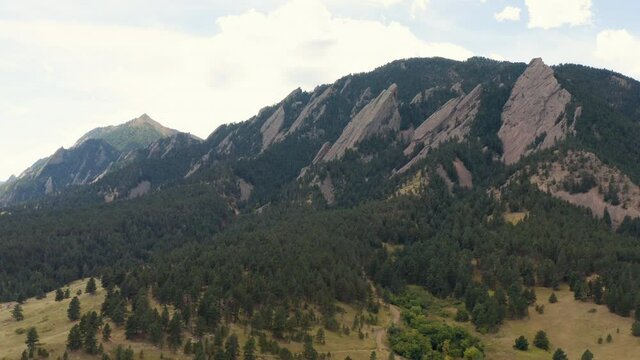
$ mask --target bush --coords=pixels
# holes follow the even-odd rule
[[[633,325],[632,326],[632,335],[638,337],[640,337],[640,321],[635,321]]]
[[[537,347],[544,350],[549,350],[549,346],[550,344],[547,336],[545,332],[541,330],[536,333],[533,344]]]
[[[581,360],[593,360],[594,358],[593,354],[587,349],[582,355],[581,358]]]
[[[554,353],[552,359],[553,360],[568,360],[568,358],[564,351],[560,348],[558,348]]]
[[[527,351],[529,346],[528,341],[524,336],[519,336],[521,337],[516,338],[514,346],[515,349],[523,351]]]
[[[557,296],[556,296],[555,292],[552,292],[550,296],[549,297],[549,303],[553,304],[558,302]]]
[[[468,312],[464,309],[459,309],[456,314],[454,320],[458,322],[465,322],[469,321],[469,316]]]

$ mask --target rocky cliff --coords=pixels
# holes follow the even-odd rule
[[[398,110],[398,104],[396,100],[397,92],[397,85],[393,84],[387,89],[381,92],[376,99],[373,100],[357,113],[347,125],[340,136],[322,158],[322,161],[329,161],[341,158],[347,150],[356,148],[357,144],[362,141],[373,136],[382,134],[399,129],[401,119]]]
[[[502,112],[502,126],[498,133],[503,145],[503,161],[507,164],[512,164],[516,162],[522,157],[536,150],[549,148],[565,138],[570,131],[573,121],[569,122],[566,112],[567,107],[571,101],[571,94],[560,86],[554,75],[554,71],[539,58],[532,60],[524,72],[518,79]]]

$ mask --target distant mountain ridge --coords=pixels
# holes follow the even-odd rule
[[[146,113],[139,117],[131,120],[123,124],[113,126],[101,127],[91,130],[77,141],[74,147],[78,146],[89,139],[103,139],[119,151],[124,152],[146,147],[154,141],[177,134],[179,131],[165,127],[151,118]]]
[[[197,137],[168,128],[150,118],[146,113],[139,117],[120,125],[97,128],[84,135],[70,149],[60,148],[53,155],[39,160],[24,171],[17,177],[0,184],[0,204],[11,204],[23,202],[49,195],[59,194],[69,187],[90,184],[100,179],[109,171],[118,167],[119,162],[126,163],[130,158],[135,157],[135,153],[154,144],[158,148],[158,141],[183,135],[195,141],[200,141]],[[175,140],[168,144],[175,144]]]

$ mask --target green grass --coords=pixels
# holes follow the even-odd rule
[[[70,321],[67,317],[67,309],[69,305],[70,299],[66,299],[60,302],[54,301],[55,292],[51,292],[43,299],[28,299],[23,305],[25,320],[17,322],[12,318],[11,313],[14,303],[8,303],[0,304],[0,359],[20,359],[22,351],[26,349],[25,341],[27,333],[19,334],[17,330],[22,329],[26,330],[32,327],[36,328],[40,337],[41,346],[50,352],[50,359],[55,359],[64,353],[69,330],[76,323]],[[162,351],[149,344],[125,341],[123,328],[118,328],[112,324],[112,341],[102,344],[107,352],[114,350],[119,343],[126,347],[131,346],[137,355],[143,349],[145,359],[159,359]],[[84,293],[79,296],[81,304],[81,311],[84,313],[92,310],[99,311],[106,292],[101,288],[99,280],[96,295],[84,294],[85,287],[88,279],[84,279],[70,284],[72,298],[79,289]],[[69,353],[69,359],[98,359],[80,351]],[[173,353],[164,348],[164,358],[182,359],[187,357],[178,353]]]
[[[538,314],[533,307],[529,308],[529,317],[521,320],[507,320],[496,334],[488,334],[484,335],[477,333],[469,323],[463,325],[481,339],[485,347],[487,359],[498,360],[549,360],[554,350],[559,347],[565,351],[570,359],[579,359],[584,351],[588,349],[593,353],[595,359],[628,359],[635,358],[633,354],[638,354],[640,347],[640,338],[633,337],[630,330],[633,322],[632,318],[624,318],[609,312],[606,306],[574,300],[573,294],[566,286],[555,292],[559,301],[554,304],[549,304],[547,300],[552,290],[545,288],[536,288],[537,304],[544,304],[544,314]],[[533,347],[533,341],[535,333],[540,330],[545,330],[551,343],[551,350],[547,352]],[[524,352],[513,349],[515,339],[521,335],[525,336],[529,341],[530,347],[529,351]],[[610,344],[606,342],[606,338],[609,333],[614,338]],[[599,336],[605,341],[601,344],[596,343]]]
[[[67,309],[71,299],[66,299],[61,302],[54,301],[55,293],[51,292],[43,299],[28,299],[23,305],[25,320],[18,322],[12,319],[11,313],[14,303],[0,304],[0,360],[19,359],[25,348],[26,330],[35,326],[40,336],[41,346],[50,352],[50,360],[63,355],[69,330],[75,323],[67,319]],[[379,321],[378,325],[364,326],[363,331],[367,336],[360,340],[356,330],[347,335],[325,331],[326,345],[313,344],[317,351],[322,353],[331,352],[334,359],[340,360],[348,356],[355,360],[368,360],[372,351],[376,351],[378,359],[387,359],[388,350],[386,339],[386,328],[391,324],[390,308],[382,306],[378,315]],[[111,322],[112,332],[111,341],[103,344],[106,351],[110,353],[120,344],[133,349],[137,357],[142,349],[144,353],[144,359],[149,360],[160,359],[161,354],[164,359],[191,359],[180,352],[173,352],[166,348],[160,349],[144,342],[132,342],[125,339],[123,327],[118,328]],[[95,295],[84,294],[87,279],[69,284],[72,296],[79,290],[83,290],[83,294],[79,296],[82,313],[94,310],[98,312],[106,294],[98,281],[98,289]],[[340,325],[351,327],[354,318],[358,311],[355,307],[345,304],[338,304],[345,311],[337,316]],[[241,345],[248,339],[249,329],[233,323],[230,330],[238,335]],[[81,351],[69,352],[69,358],[73,360],[98,359]],[[290,343],[280,342],[280,346],[286,347],[293,352],[301,352],[303,345],[299,343]],[[319,327],[314,327],[310,332],[314,336]],[[275,358],[275,356],[261,355],[266,358]],[[191,336],[185,332],[185,340]],[[24,329],[24,333],[19,334],[19,329]],[[98,337],[101,341],[101,332]]]

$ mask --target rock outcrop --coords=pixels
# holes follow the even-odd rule
[[[321,161],[329,161],[341,158],[347,150],[356,148],[357,144],[366,139],[372,136],[382,134],[399,129],[401,119],[398,109],[398,104],[396,99],[397,93],[397,87],[394,83],[368,104],[354,116],[345,128],[340,136],[323,157]]]
[[[531,177],[531,182],[537,186],[541,191],[548,192],[553,196],[564,200],[572,204],[588,208],[598,217],[602,217],[606,208],[610,216],[614,227],[618,226],[626,216],[633,218],[640,218],[640,188],[630,180],[630,178],[617,169],[603,163],[595,154],[587,152],[577,152],[571,151],[565,155],[558,154],[558,159],[551,163],[544,163],[538,164]]]
[[[318,119],[325,111],[326,106],[325,103],[328,98],[335,92],[333,86],[330,86],[325,89],[321,91],[317,91],[313,93],[311,98],[307,105],[304,107],[296,119],[292,124],[287,131],[286,135],[290,135],[296,131],[304,124],[307,119]]]
[[[283,136],[280,132],[284,123],[285,117],[285,111],[282,105],[262,124],[260,130],[262,137],[262,149],[263,151],[269,147],[273,142],[279,140]]]
[[[417,162],[425,158],[431,149],[437,148],[442,143],[451,140],[456,139],[460,141],[466,137],[470,130],[471,125],[477,114],[481,100],[482,90],[482,86],[478,85],[469,93],[450,100],[421,124],[415,131],[412,139],[410,143],[404,151],[405,155],[409,156],[414,153],[419,146],[423,146],[419,153],[414,156],[411,160],[400,169],[398,173],[404,173]]]
[[[565,138],[571,130],[565,112],[567,106],[571,101],[571,95],[567,90],[563,89],[556,79],[552,69],[538,58],[532,60],[524,72],[516,82],[510,96],[503,109],[502,116],[502,125],[498,133],[503,145],[503,161],[507,164],[512,164],[518,161],[522,157],[535,151],[552,147],[559,141]]]
[[[453,162],[453,165],[456,171],[459,186],[463,188],[467,188],[468,189],[473,187],[473,177],[471,173],[460,159],[456,158]]]

